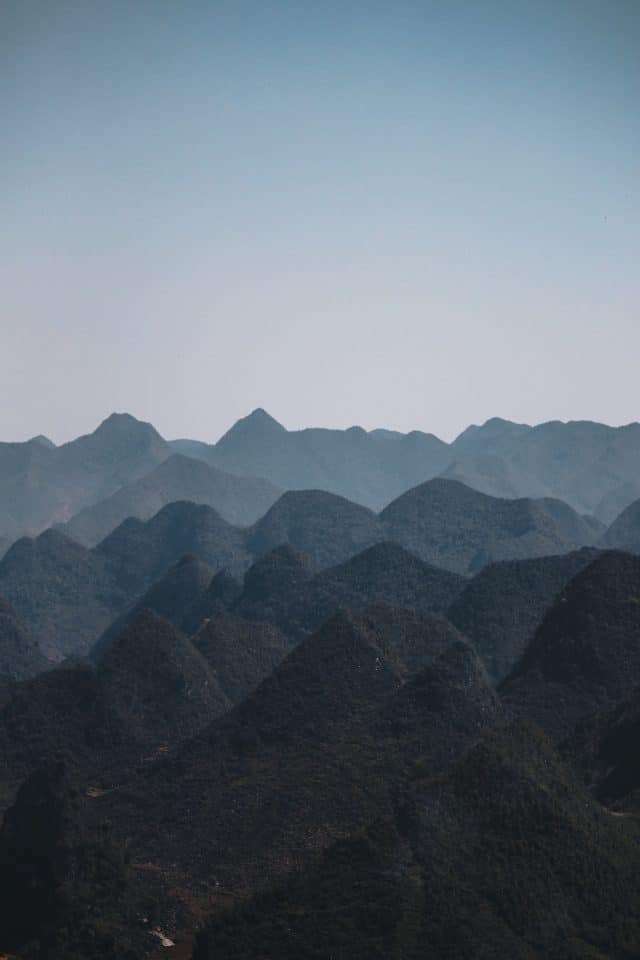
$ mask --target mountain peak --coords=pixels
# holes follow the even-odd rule
[[[236,441],[249,442],[253,443],[264,437],[271,437],[275,434],[287,434],[286,428],[276,420],[262,408],[256,408],[248,415],[238,420],[223,436],[218,442],[217,447],[224,447]]]
[[[152,431],[156,433],[155,428],[149,423],[139,420],[127,412],[121,413],[113,412],[101,422],[94,432],[94,435],[105,435],[128,434],[138,430]]]
[[[28,443],[36,443],[46,448],[53,449],[56,445],[46,436],[42,434],[37,435],[29,439]]]

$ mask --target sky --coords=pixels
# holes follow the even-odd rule
[[[467,425],[497,415],[529,424],[551,419],[593,419],[619,425],[640,418],[640,2],[633,0],[394,0],[379,2],[288,0],[4,0],[0,6],[0,439],[19,440],[43,432],[58,443],[91,430],[112,411],[127,411],[154,424],[164,436],[215,440],[237,419],[260,405],[289,428],[312,426],[419,429],[450,439]]]

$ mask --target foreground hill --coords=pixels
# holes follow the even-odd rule
[[[84,545],[90,547],[96,545],[129,516],[146,521],[171,502],[187,500],[212,507],[223,519],[238,526],[248,526],[262,516],[281,494],[269,481],[229,475],[200,461],[174,454],[146,475],[122,487],[107,499],[87,507],[62,526],[62,531]]]
[[[216,918],[199,937],[193,960],[210,960],[222,956],[231,960],[307,960],[336,957],[383,960],[390,957],[480,960],[508,957],[518,960],[575,960],[631,957],[640,947],[640,930],[636,910],[640,889],[637,871],[637,825],[611,818],[582,791],[535,728],[516,726],[484,738],[459,759],[443,777],[415,782],[394,817],[376,820],[329,848],[319,863],[306,868],[299,876]]]
[[[629,696],[612,709],[604,710],[586,719],[562,745],[562,754],[601,803],[616,811],[632,811],[640,814],[640,755],[638,748],[640,733],[640,685]]]
[[[640,681],[640,557],[620,552],[609,552],[600,555],[569,582],[543,620],[520,661],[501,687],[502,696],[516,713],[536,720],[554,739],[561,739],[570,733],[578,722],[598,710],[613,706],[630,694]]]
[[[470,639],[482,659],[493,682],[498,683],[503,680],[520,659],[547,611],[568,582],[594,559],[597,551],[586,549],[564,555],[521,560],[507,560],[491,564],[479,572],[464,588],[447,611],[447,616],[456,627]]]

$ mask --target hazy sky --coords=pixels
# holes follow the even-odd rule
[[[42,430],[58,442],[91,429],[113,409],[153,421],[164,435],[215,439],[236,418],[261,405],[289,427],[308,425],[421,428],[449,438],[468,424],[497,414],[522,421],[588,418],[620,423],[640,418],[640,0],[389,0],[382,2],[199,0],[2,0],[0,7],[1,335],[0,438],[19,440]]]

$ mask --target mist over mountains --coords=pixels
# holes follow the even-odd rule
[[[556,498],[608,525],[640,495],[640,424],[616,428],[589,422],[552,422],[531,427],[494,418],[480,427],[470,426],[450,445],[420,430],[405,434],[384,430],[365,431],[359,427],[342,430],[312,428],[289,432],[260,408],[235,424],[215,445],[195,440],[165,441],[152,426],[125,414],[112,414],[93,433],[57,447],[41,436],[22,443],[0,443],[0,551],[21,535],[34,535],[57,523],[82,544],[92,547],[128,515],[146,519],[167,503],[183,498],[209,504],[230,522],[245,526],[255,521],[286,490],[317,489],[335,493],[378,512],[409,489],[439,475],[458,480],[477,490],[499,498]]]
[[[521,425],[495,419],[445,444],[430,434],[373,430],[286,430],[261,409],[239,422],[216,444],[164,438],[129,415],[112,415],[92,434],[59,447],[39,436],[23,444],[0,444],[0,534],[7,548],[0,565],[0,953],[23,960],[153,960],[168,953],[193,960],[477,959],[629,960],[640,955],[640,780],[637,739],[640,728],[640,428],[584,423]]]

